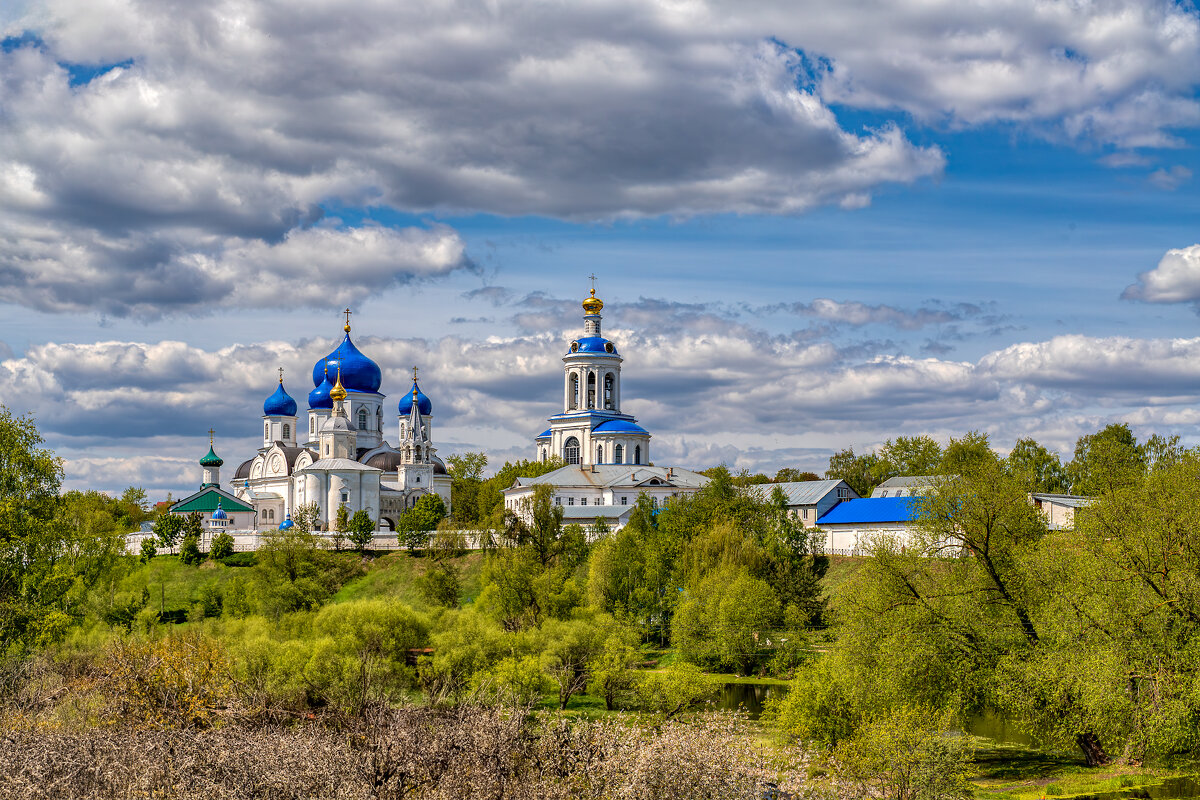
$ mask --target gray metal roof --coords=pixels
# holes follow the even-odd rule
[[[296,470],[296,472],[348,471],[355,472],[383,472],[380,469],[366,465],[354,460],[342,458],[323,458],[306,467]]]
[[[843,480],[827,480],[758,484],[749,488],[757,493],[764,500],[768,500],[777,486],[785,495],[789,506],[800,506],[815,505],[840,486],[847,489],[851,498],[859,497]]]
[[[915,490],[928,489],[936,485],[943,476],[927,475],[925,476],[897,476],[887,479],[876,487],[871,494],[872,499],[882,497],[882,491],[889,491],[889,495],[894,495],[893,489],[910,489],[903,494],[912,496]]]
[[[512,488],[546,484],[562,488],[652,487],[657,484],[669,487],[696,489],[708,484],[709,478],[692,471],[677,467],[657,467],[633,465],[596,465],[592,467],[569,465],[536,478],[517,478]]]
[[[1036,500],[1074,508],[1079,508],[1088,506],[1095,500],[1091,497],[1048,493],[1032,493],[1031,498]]]

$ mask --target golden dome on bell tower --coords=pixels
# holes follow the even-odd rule
[[[595,296],[594,279],[593,277],[593,285],[590,292],[590,296],[582,302],[582,306],[587,314],[597,314],[602,310],[604,305],[602,301]]]

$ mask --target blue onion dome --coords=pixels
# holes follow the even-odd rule
[[[348,329],[345,337],[340,345],[324,359],[318,362],[314,367],[312,374],[314,386],[320,386],[327,368],[328,374],[335,374],[340,370],[340,375],[343,386],[350,392],[378,393],[382,379],[380,367],[373,361],[361,353],[351,340]]]
[[[285,390],[281,380],[275,391],[263,404],[264,416],[285,416],[292,417],[297,415],[297,403]]]
[[[294,528],[294,523],[290,516],[290,511],[285,516],[285,518],[278,527],[278,530],[288,530]]]
[[[224,511],[221,504],[221,502],[219,499],[218,504],[216,509],[212,515],[212,519],[217,520],[226,520],[228,517],[227,512]]]
[[[308,397],[310,409],[333,409],[333,401],[331,397],[331,393],[334,387],[329,378],[328,374],[324,374],[321,382],[315,389],[310,392]]]
[[[421,392],[415,380],[411,389],[401,399],[398,405],[399,415],[410,415],[413,403],[414,390],[416,394],[418,410],[421,415],[429,415],[432,411],[432,402],[425,394]]]

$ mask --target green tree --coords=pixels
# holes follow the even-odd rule
[[[479,495],[483,484],[483,474],[488,462],[486,454],[482,452],[467,452],[460,454],[453,454],[446,458],[447,470],[451,479],[451,489],[454,502],[454,516],[463,528],[473,528],[479,525],[481,520],[480,499]]]
[[[545,639],[540,658],[543,671],[549,676],[557,690],[559,709],[565,709],[570,699],[575,693],[583,691],[591,678],[590,667],[593,661],[603,649],[607,634],[606,626],[600,621],[583,619],[559,620],[547,620],[540,632]]]
[[[212,560],[217,561],[225,558],[233,554],[234,550],[234,541],[233,536],[226,531],[222,531],[212,538],[210,554]]]
[[[204,559],[199,547],[203,531],[203,518],[200,512],[191,512],[184,517],[181,528],[182,538],[180,548],[180,558],[183,563],[189,565],[199,565]]]
[[[637,665],[641,656],[635,647],[637,635],[622,626],[609,632],[600,651],[594,654],[587,668],[591,674],[590,692],[604,698],[607,711],[613,711],[617,705],[630,701],[638,682]]]
[[[140,559],[143,563],[147,563],[157,555],[157,550],[154,537],[146,537],[142,539],[140,550]]]
[[[856,455],[853,448],[848,448],[831,455],[825,475],[826,479],[843,479],[860,497],[867,497],[875,487],[893,475],[887,474],[890,467],[875,453]]]
[[[335,513],[335,518],[333,530],[335,550],[340,550],[350,530],[350,515],[348,507],[345,503],[340,503]]]
[[[898,437],[893,440],[889,440],[880,448],[879,457],[887,466],[888,478],[893,475],[916,476],[931,475],[937,472],[943,456],[941,446],[929,436],[921,435],[912,437]]]
[[[970,781],[972,755],[969,737],[950,734],[955,724],[949,715],[904,707],[873,719],[853,738],[840,743],[832,753],[834,771],[842,785],[857,789],[856,796],[905,800],[968,800],[975,796]]]
[[[257,585],[256,595],[264,613],[276,618],[284,613],[317,608],[347,580],[360,572],[362,567],[335,556],[323,548],[318,537],[297,525],[288,530],[271,530],[262,534],[263,542],[256,554],[255,576]]]
[[[786,467],[778,470],[772,481],[777,483],[790,482],[804,482],[821,480],[820,476],[813,472],[809,471],[801,471],[795,468]]]
[[[564,617],[579,603],[582,593],[574,574],[586,559],[587,547],[582,528],[576,524],[565,528],[561,525],[563,509],[551,503],[552,488],[541,484],[536,487],[534,495],[518,513],[511,510],[506,511],[502,539],[504,546],[489,554],[484,570],[485,587],[478,601],[481,607],[486,608],[509,630],[537,627],[548,617]]]
[[[364,509],[358,509],[348,522],[349,538],[351,542],[360,553],[364,553],[366,547],[372,543],[375,529],[375,523]]]
[[[184,521],[182,516],[164,511],[158,515],[152,529],[161,547],[168,550],[174,548],[181,538]]]
[[[321,518],[321,508],[317,503],[302,504],[294,510],[292,517],[294,528],[304,533],[310,533],[318,529]]]
[[[1066,493],[1070,491],[1068,475],[1057,454],[1051,452],[1031,438],[1023,438],[1018,440],[1005,460],[1005,465],[1009,473],[1019,480],[1028,492],[1053,493]]]
[[[943,475],[952,476],[967,474],[993,464],[996,460],[996,456],[990,445],[987,434],[979,431],[970,431],[961,438],[951,439],[942,456],[937,472]]]
[[[1067,467],[1073,494],[1096,495],[1137,484],[1146,472],[1146,455],[1126,423],[1109,425],[1097,433],[1080,437],[1076,445],[1073,459]]]
[[[644,674],[637,688],[638,703],[643,709],[663,715],[664,719],[670,719],[682,712],[699,706],[713,698],[716,689],[715,684],[694,665],[685,663],[674,663],[664,669]]]
[[[400,539],[412,552],[423,549],[428,545],[431,532],[435,530],[446,515],[445,505],[440,495],[430,492],[421,496],[412,507],[402,513],[397,523],[397,532]]]

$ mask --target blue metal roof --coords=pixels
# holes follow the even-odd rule
[[[534,439],[539,440],[551,437],[552,429],[548,429]]]
[[[645,429],[634,423],[624,420],[610,420],[601,423],[592,428],[592,433],[630,433],[640,435],[649,435]]]
[[[880,498],[864,498],[842,501],[816,521],[818,526],[829,524],[852,524],[898,522],[914,522],[918,519],[922,497],[882,497]]]
[[[578,346],[574,348],[567,355],[574,355],[578,353],[583,353],[597,355],[618,356],[615,345],[610,341],[602,337],[582,337],[572,344]]]

